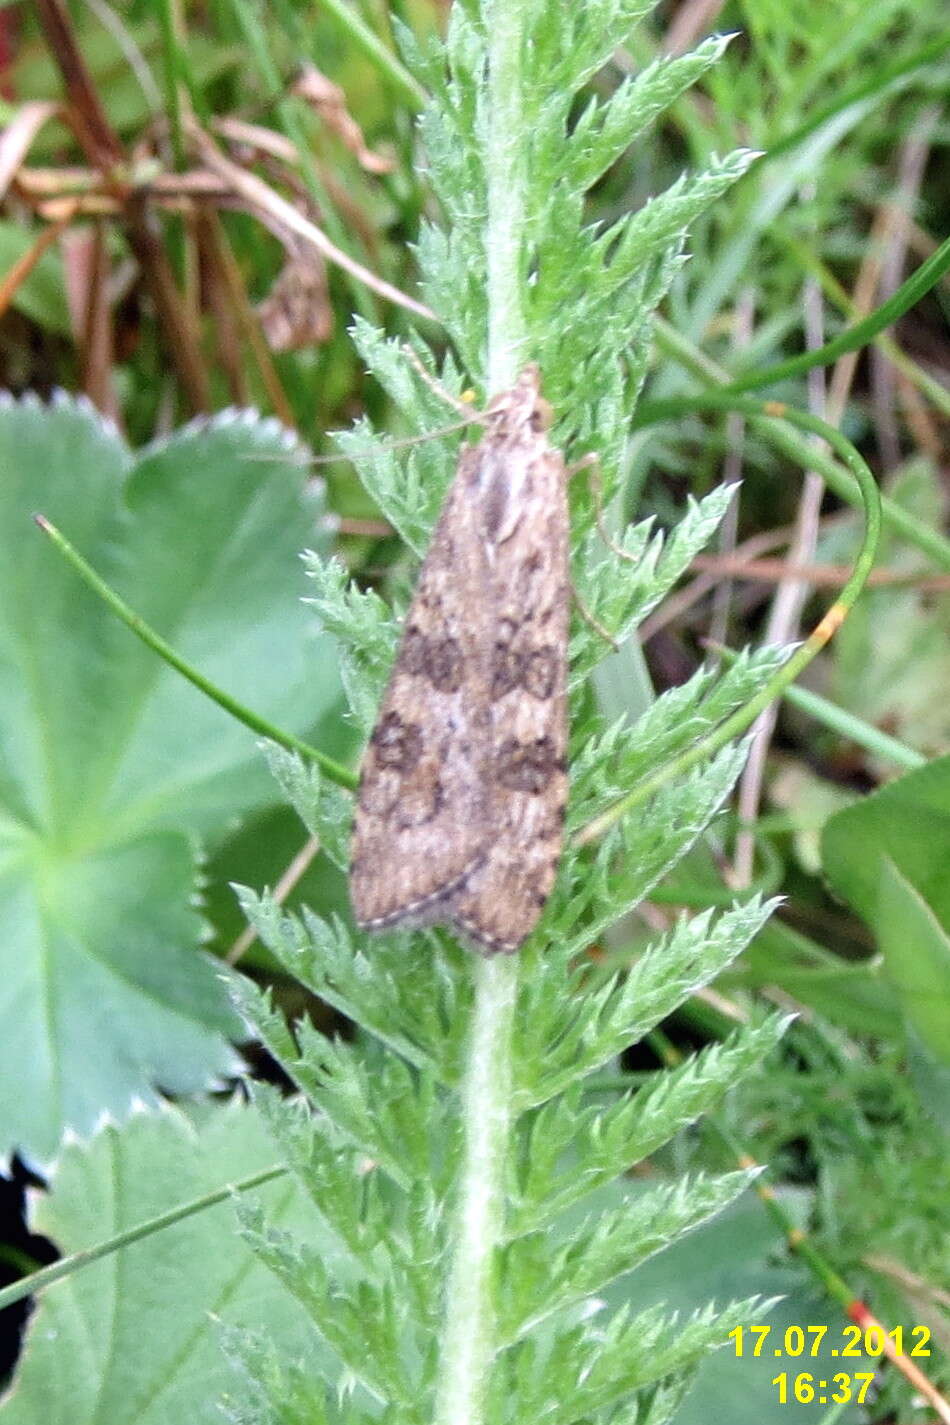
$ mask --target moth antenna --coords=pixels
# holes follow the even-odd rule
[[[468,425],[485,423],[488,414],[473,409],[474,392],[467,392],[464,398],[456,398],[429,373],[416,353],[408,343],[402,343],[402,351],[424,383],[444,401],[463,416],[463,420],[415,436],[400,438],[358,451],[310,457],[306,463],[310,468],[342,462],[353,462],[362,458],[370,458],[382,448],[388,450],[403,449],[464,430]],[[245,459],[273,460],[273,456],[251,455]]]
[[[470,412],[467,420],[452,423],[415,436],[399,438],[351,452],[340,452],[332,454],[310,457],[304,462],[299,461],[294,457],[287,457],[297,463],[311,467],[352,462],[378,454],[381,448],[387,450],[403,449],[464,430],[470,425],[484,419],[480,413]],[[275,456],[266,454],[249,454],[241,458],[246,460],[274,462]]]
[[[425,384],[444,401],[462,414],[467,416],[466,424],[485,418],[480,414],[472,411],[473,393],[468,393],[462,398],[456,398],[430,374],[416,353],[408,343],[403,343],[402,348],[405,355]]]
[[[404,449],[463,430],[474,421],[482,419],[479,415],[470,413],[467,420],[452,423],[415,436],[400,438],[383,442],[378,445],[351,452],[340,452],[336,454],[312,457],[308,463],[314,466],[340,462],[351,462],[363,458],[369,458],[379,453],[380,449],[389,450]]]

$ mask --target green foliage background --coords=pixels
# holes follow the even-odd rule
[[[849,318],[845,287],[865,254],[869,210],[893,184],[893,151],[923,126],[933,159],[918,218],[939,236],[945,214],[946,21],[933,4],[731,5],[690,53],[666,59],[648,4],[595,0],[573,7],[508,0],[532,41],[519,56],[521,128],[509,134],[522,219],[506,232],[498,220],[485,60],[499,12],[457,0],[442,50],[438,8],[234,3],[176,19],[164,7],[116,6],[119,27],[77,13],[79,40],[117,133],[132,143],[155,110],[247,114],[306,146],[303,183],[333,238],[381,275],[428,300],[442,322],[414,327],[347,276],[329,277],[338,328],[326,344],[277,357],[276,370],[299,429],[320,451],[357,404],[368,414],[335,442],[354,459],[303,492],[302,453],[271,423],[221,416],[133,453],[82,401],[8,403],[0,413],[0,699],[1,1119],[4,1143],[53,1168],[51,1199],[33,1221],[68,1253],[277,1159],[290,1175],[238,1205],[239,1240],[225,1205],[77,1274],[42,1299],[0,1416],[27,1419],[218,1419],[295,1421],[444,1418],[456,1204],[465,1187],[470,1022],[485,991],[471,960],[438,934],[354,939],[343,893],[349,798],[294,758],[270,750],[271,780],[254,740],[138,648],[27,524],[42,507],[138,611],[221,686],[327,753],[350,757],[371,726],[415,568],[452,471],[459,436],[395,452],[381,438],[444,427],[445,408],[405,359],[406,336],[447,387],[490,395],[499,290],[492,263],[517,238],[517,354],[540,362],[568,457],[597,450],[629,568],[602,543],[583,480],[573,481],[574,582],[622,647],[612,656],[582,620],[573,627],[572,830],[579,831],[648,773],[673,761],[768,682],[783,651],[759,646],[714,677],[683,632],[689,670],[657,698],[634,631],[683,576],[728,511],[720,470],[734,433],[696,417],[630,434],[637,398],[687,397],[721,369],[756,369],[800,349],[803,279],[824,290],[827,337]],[[784,740],[804,778],[761,819],[759,893],[783,892],[788,909],[766,926],[760,893],[733,908],[718,869],[729,832],[716,820],[744,760],[730,746],[566,863],[542,933],[519,960],[513,1024],[504,1225],[489,1302],[492,1368],[486,1420],[823,1419],[822,1408],[777,1405],[771,1366],[707,1353],[782,1292],[773,1327],[841,1320],[775,1235],[714,1135],[692,1125],[706,1112],[772,1171],[788,1209],[880,1316],[946,1340],[948,954],[945,612],[912,588],[871,594],[820,666],[816,685],[852,716],[851,734],[788,718]],[[2,357],[9,386],[76,384],[61,257],[53,248],[19,288]],[[266,893],[239,896],[261,939],[248,961],[259,987],[214,972],[238,924],[226,883],[273,884],[300,836],[278,787],[324,848],[287,913]],[[365,172],[283,82],[302,54],[317,59],[395,169],[381,180]],[[927,460],[884,475],[889,494],[929,532],[932,564],[892,526],[881,557],[911,576],[949,568],[939,482]],[[261,1085],[252,1110],[209,1098],[181,1113],[158,1098],[207,1093],[238,1069],[233,1001],[314,1111]],[[754,530],[792,518],[799,472],[762,426],[745,432],[743,520]],[[115,369],[132,443],[151,437],[168,396],[167,352],[148,313],[133,350]],[[250,296],[263,296],[282,259],[277,245],[242,214],[227,227]],[[55,67],[29,22],[16,66],[16,100],[58,93]],[[630,1048],[661,1024],[685,1047],[703,1046],[681,1069],[642,1072]],[[347,520],[386,516],[399,543],[357,529],[336,542],[358,585],[331,559],[326,508]],[[891,1372],[852,1421],[913,1409]],[[635,910],[645,899],[698,909],[659,938]],[[853,558],[855,523],[847,514],[823,535],[815,559]],[[870,450],[874,412],[860,389],[844,415],[849,435]],[[857,745],[873,796],[833,780],[837,757]],[[29,228],[9,212],[0,227],[4,268],[30,248]],[[46,127],[30,152],[35,163],[74,157],[65,129]],[[779,1048],[770,999],[807,1008]],[[736,606],[731,640],[758,642],[755,610]],[[169,217],[163,235],[180,277],[188,234]],[[935,382],[910,358],[909,381],[945,414]],[[787,378],[768,393],[805,406],[805,381]],[[737,341],[736,309],[750,300],[756,317],[746,346]],[[934,291],[923,317],[938,332],[946,298]],[[347,222],[337,169],[365,221]],[[248,360],[248,391],[266,405],[266,385]],[[216,402],[226,401],[224,372],[208,362]],[[598,940],[604,962],[577,959]]]

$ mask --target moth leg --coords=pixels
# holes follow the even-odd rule
[[[637,557],[622,548],[611,535],[607,529],[603,518],[604,512],[603,484],[598,456],[594,453],[590,453],[568,468],[568,476],[572,477],[583,470],[589,471],[588,483],[594,502],[596,526],[603,542],[616,556],[625,562],[632,563],[638,562]],[[598,627],[594,622],[593,627]]]
[[[592,451],[568,467],[566,473],[570,479],[584,470],[588,471],[588,483],[593,497],[596,525],[602,541],[613,553],[625,562],[637,562],[636,558],[623,549],[611,536],[605,525],[603,517],[603,483],[600,471],[599,457]],[[619,646],[617,640],[586,605],[576,588],[572,586],[573,599],[584,621],[617,652]]]
[[[594,501],[596,526],[603,542],[615,554],[626,562],[637,562],[634,556],[622,549],[610,535],[603,521],[603,483],[600,471],[599,457],[592,451],[567,467],[566,474],[569,479],[584,471],[588,471],[588,482]],[[576,587],[572,585],[573,600],[582,618],[615,652],[619,649],[619,643],[602,622],[596,617],[583,600]]]
[[[571,589],[573,600],[582,618],[593,630],[599,636],[606,641],[613,651],[619,651],[620,645],[617,640],[589,608],[574,585],[572,584]]]

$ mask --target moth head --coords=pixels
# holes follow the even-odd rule
[[[552,420],[552,408],[541,395],[541,380],[539,368],[535,363],[529,363],[522,370],[513,386],[495,397],[488,406],[488,419],[489,427],[508,434],[537,434],[548,429]]]

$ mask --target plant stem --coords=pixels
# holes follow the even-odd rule
[[[235,1196],[286,1175],[288,1171],[287,1165],[277,1164],[185,1202],[166,1212],[124,1230],[87,1248],[83,1248],[8,1285],[0,1293],[0,1311],[28,1296],[34,1295],[85,1266],[149,1236],[162,1231],[193,1215],[203,1212]]]
[[[781,693],[782,697],[826,727],[862,747],[874,756],[890,761],[904,770],[911,771],[927,764],[928,757],[886,733],[842,706],[808,689],[791,684]],[[717,645],[713,645],[727,666],[734,663],[737,656],[733,650]],[[750,893],[751,887],[745,887],[745,894]]]
[[[435,1410],[435,1425],[484,1425],[488,1418],[492,1365],[498,1345],[498,1255],[504,1236],[506,1167],[511,1154],[512,1036],[519,972],[518,956],[492,956],[474,962],[474,1001],[461,1101],[463,1144],[452,1228],[453,1240]],[[489,46],[484,158],[487,194],[486,257],[488,321],[487,388],[497,392],[511,383],[521,363],[525,335],[522,290],[522,258],[526,213],[527,161],[521,63],[526,52],[525,5],[520,0],[484,0],[483,17]]]
[[[818,366],[828,366],[841,355],[859,350],[884,331],[921,300],[939,281],[950,267],[950,238],[947,238],[887,300],[865,317],[844,329],[836,338],[825,345],[767,367],[746,372],[728,383],[726,390],[730,393],[739,393],[788,380]],[[938,384],[934,383],[942,399],[946,396]]]
[[[517,958],[494,956],[475,960],[475,1000],[461,1105],[464,1143],[454,1222],[455,1239],[446,1297],[446,1311],[434,1425],[480,1425],[485,1420],[491,1364],[495,1353],[497,1334],[496,1256],[504,1228],[505,1179],[511,1128],[511,1034],[517,994]]]
[[[488,0],[483,9],[489,41],[489,66],[487,92],[487,139],[484,157],[487,192],[486,258],[488,321],[488,389],[497,392],[511,383],[521,363],[520,353],[524,339],[521,260],[526,214],[526,165],[525,122],[522,110],[522,84],[521,65],[525,44],[524,4],[502,0]]]
[[[361,18],[353,7],[345,4],[340,0],[320,0],[321,8],[331,15],[344,32],[345,39],[366,55],[386,81],[398,91],[402,99],[415,109],[421,108],[426,96],[420,85]]]
[[[907,772],[927,764],[927,759],[924,755],[831,701],[805,688],[791,685],[781,694],[785,699],[825,726],[854,742],[876,757],[888,760]]]
[[[179,172],[186,167],[186,153],[183,134],[182,112],[183,92],[181,65],[183,51],[182,42],[182,15],[175,0],[163,0],[157,7],[161,30],[162,41],[161,54],[166,108],[169,124],[169,134],[175,165]]]

